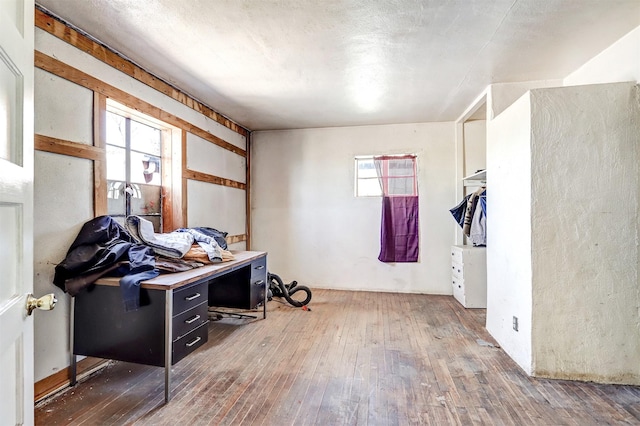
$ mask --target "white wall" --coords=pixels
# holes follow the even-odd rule
[[[464,176],[470,175],[482,169],[486,169],[486,120],[474,120],[472,121],[468,121],[463,124],[464,138]]]
[[[530,101],[528,92],[501,114],[487,123],[488,212],[487,217],[487,308],[486,328],[503,348],[527,373],[531,373],[531,330],[532,294],[531,271],[531,226],[530,222],[531,198]],[[514,331],[512,325],[513,316],[518,317],[519,331]]]
[[[533,368],[535,376],[634,384],[640,384],[640,288],[638,278],[638,237],[640,229],[640,112],[637,87],[630,83],[618,83],[531,91],[532,200],[531,225],[532,238],[531,242],[533,287]]]
[[[226,232],[230,235],[240,235],[246,232],[246,194],[244,190],[203,182],[190,180],[187,184],[187,226],[192,227],[200,226],[213,228]],[[213,144],[193,134],[187,134],[187,169],[219,176],[246,184],[246,159],[230,151]],[[242,242],[233,245],[230,249],[244,250],[247,245]]]
[[[246,223],[246,196],[244,190],[197,181],[190,180],[187,184],[188,201],[187,206],[187,223],[189,227],[210,227],[227,232],[231,235],[240,235],[245,233]]]
[[[545,377],[631,384],[640,384],[640,322],[638,318],[640,291],[638,272],[640,253],[638,248],[640,193],[640,107],[638,103],[638,89],[632,82],[531,90],[488,124],[488,156],[490,213],[487,218],[488,238],[488,291],[487,328],[510,356],[529,374]],[[519,318],[519,332],[512,329],[513,315]]]
[[[572,73],[564,79],[564,86],[631,81],[640,82],[640,26],[613,44]]]
[[[34,196],[34,294],[39,295],[55,292],[58,303],[53,311],[36,317],[34,322],[35,344],[35,381],[55,373],[69,364],[69,325],[70,299],[58,288],[52,284],[55,265],[62,260],[78,232],[82,223],[94,217],[93,210],[93,161],[44,152],[35,152]],[[93,92],[69,82],[40,69],[35,69],[35,133],[84,144],[92,144],[92,130]],[[60,98],[60,93],[64,94],[64,103]]]
[[[528,91],[536,88],[557,87],[562,85],[562,80],[539,80],[535,81],[516,82],[504,83],[495,83],[490,85],[487,90],[487,119],[491,120],[500,114]]]
[[[70,298],[61,290],[52,284],[55,265],[64,258],[68,249],[80,229],[81,224],[93,218],[93,161],[43,152],[35,152],[34,208],[34,295],[41,296],[48,293],[55,293],[58,302],[54,310],[35,317],[35,346],[35,377],[36,381],[55,373],[69,364],[69,322]],[[38,99],[37,91],[44,89],[36,84],[36,99]]]
[[[446,294],[452,294],[449,247],[453,242],[452,226],[456,225],[448,210],[455,205],[455,143],[453,122],[259,132],[252,134],[252,244],[254,248],[269,251],[269,269],[287,281],[295,280],[310,287],[339,289]],[[393,154],[399,153],[417,153],[420,220],[420,255],[418,263],[385,264],[377,260],[379,252],[381,199],[377,197],[354,198],[354,157],[358,155]]]
[[[43,152],[35,152],[35,177],[34,284],[35,294],[56,293],[59,303],[53,312],[35,317],[35,381],[45,378],[69,366],[69,314],[70,298],[52,284],[55,264],[63,260],[69,246],[75,238],[83,223],[94,217],[93,204],[93,170],[92,161]],[[124,74],[43,31],[36,28],[36,49],[185,120],[245,150],[247,142],[244,137]],[[41,70],[35,70],[35,133],[83,144],[92,144],[92,129],[93,93],[88,90]],[[188,220],[196,226],[212,226],[232,234],[245,234],[245,191],[189,181],[189,185],[197,201],[187,194]],[[245,160],[238,156],[189,134],[188,139],[189,167],[226,178],[244,182]],[[225,218],[212,221],[214,207]],[[245,243],[233,244],[233,249],[243,249]]]
[[[630,95],[611,108],[572,102],[568,91],[547,105],[541,99],[543,93],[561,93],[534,89],[541,88],[625,81],[640,81],[640,27],[638,27],[561,81],[547,81],[492,84],[487,91],[488,117],[487,156],[490,214],[487,219],[488,235],[488,295],[487,328],[519,365],[528,372],[543,376],[623,383],[637,382],[638,346],[638,280],[630,276],[638,271],[640,255],[635,246],[626,247],[636,239],[617,226],[637,226],[637,212],[628,211],[630,222],[620,221],[607,230],[606,246],[618,244],[618,237],[623,239],[619,246],[630,250],[621,257],[603,262],[601,249],[584,248],[588,235],[603,233],[602,223],[567,224],[571,231],[549,230],[538,214],[533,231],[530,222],[522,222],[521,211],[529,212],[533,203],[557,206],[545,220],[561,220],[562,193],[540,195],[532,192],[553,181],[557,191],[572,188],[571,200],[575,194],[589,193],[579,199],[587,203],[593,196],[594,185],[607,193],[600,185],[609,186],[612,195],[595,195],[598,203],[605,199],[612,205],[621,201],[626,208],[637,199],[638,183],[626,188],[629,197],[623,201],[619,200],[618,186],[605,171],[604,180],[599,174],[606,163],[613,173],[623,173],[616,178],[628,183],[636,174],[628,161],[621,169],[615,162],[621,151],[619,138],[609,141],[606,131],[623,128],[632,129],[634,125],[615,121],[639,105]],[[556,151],[537,148],[525,165],[526,154],[512,152],[524,148],[532,125],[529,115],[531,93],[521,97],[527,89],[535,92],[537,121],[544,115],[544,126],[536,129],[538,144],[554,140]],[[631,131],[632,145],[626,146],[627,160],[638,164],[636,149],[640,130]],[[567,148],[575,155],[572,172],[565,166],[550,167],[552,163],[563,157]],[[558,252],[560,246],[573,239],[578,242],[571,255]],[[580,218],[592,204],[579,203],[581,211],[573,212]],[[520,332],[512,331],[513,315],[518,316]],[[630,269],[623,271],[617,269],[622,258]],[[581,184],[563,185],[572,181],[573,175],[581,180]],[[531,163],[536,169],[536,181],[531,181]],[[578,141],[570,133],[584,131]],[[614,284],[623,276],[626,282],[623,286]],[[561,141],[554,133],[568,132]],[[603,105],[611,99],[601,93]],[[563,107],[574,116],[568,117],[561,111]],[[538,249],[530,247],[532,236]],[[599,266],[590,265],[585,259],[590,259]],[[622,360],[614,353],[621,349]],[[554,247],[554,256],[549,255],[550,247]],[[585,281],[579,278],[583,275],[590,277]],[[589,282],[594,289],[585,288]],[[597,270],[597,277],[590,276]],[[622,321],[622,325],[611,322]]]

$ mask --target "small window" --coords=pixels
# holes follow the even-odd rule
[[[355,197],[380,196],[410,196],[417,195],[416,160],[415,155],[402,155],[364,156],[359,156],[355,158]]]
[[[136,215],[141,216],[153,223],[156,232],[162,232],[162,209],[163,199],[161,166],[162,162],[162,133],[165,129],[158,125],[146,120],[145,115],[133,116],[113,107],[107,109],[106,118],[107,183],[107,200],[108,214],[114,217],[119,222],[124,223],[124,218],[129,215]]]

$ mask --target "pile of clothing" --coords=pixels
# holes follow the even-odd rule
[[[228,233],[205,227],[193,228],[183,228],[170,233],[160,234],[155,233],[151,222],[139,216],[130,216],[125,220],[126,229],[110,216],[99,216],[84,224],[75,240],[71,245],[64,260],[56,266],[53,283],[73,297],[99,278],[105,276],[121,277],[120,284],[125,311],[136,310],[139,306],[139,283],[167,272],[179,272],[202,266],[206,263],[216,263],[233,259],[233,254],[227,250],[226,237]]]
[[[474,246],[486,246],[487,237],[486,230],[486,187],[481,187],[473,193],[468,195],[456,206],[449,210],[456,221],[463,229],[463,233],[467,236]]]

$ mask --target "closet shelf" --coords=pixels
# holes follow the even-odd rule
[[[462,179],[463,181],[464,186],[481,186],[486,185],[486,169],[477,172]]]

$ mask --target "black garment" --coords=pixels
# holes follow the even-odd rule
[[[468,201],[472,194],[468,194],[470,195],[465,196],[461,202],[456,206],[450,210],[451,213],[456,221],[462,228],[464,224],[465,215]]]
[[[136,243],[132,236],[110,216],[99,216],[85,223],[69,249],[65,259],[55,267],[54,284],[72,296],[77,294],[100,277],[108,274],[112,276],[124,276],[155,270],[155,259],[153,249]],[[139,282],[135,283],[130,279],[121,283],[123,294],[129,294],[133,291],[139,291]]]

